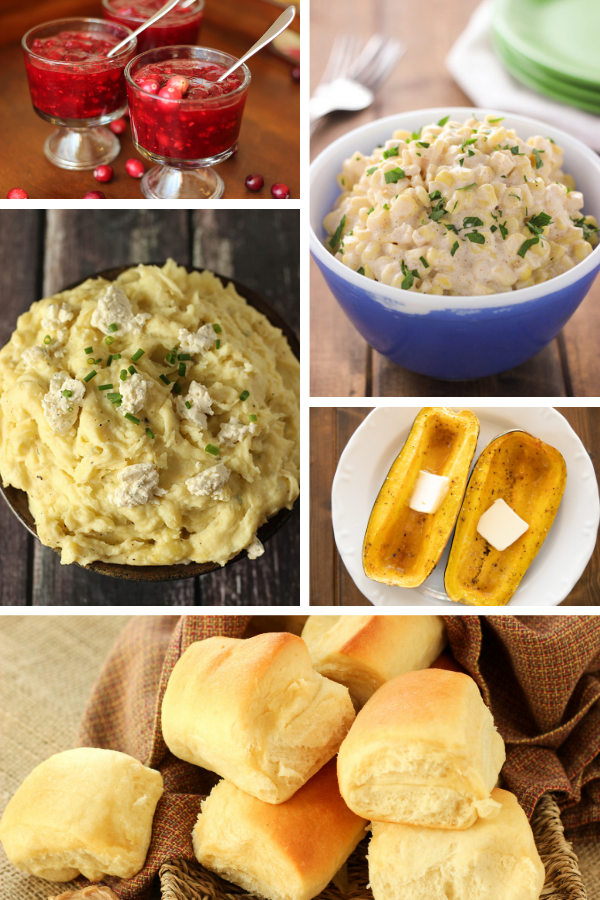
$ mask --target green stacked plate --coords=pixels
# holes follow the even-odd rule
[[[493,21],[493,36],[496,49],[507,70],[520,82],[560,102],[600,115],[600,0],[496,0]]]

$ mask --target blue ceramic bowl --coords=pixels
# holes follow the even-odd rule
[[[404,290],[379,283],[358,274],[341,263],[324,246],[325,233],[322,223],[325,216],[333,207],[339,194],[337,179],[343,161],[356,151],[367,153],[390,137],[395,129],[415,130],[448,114],[454,119],[463,120],[474,114],[480,117],[498,111],[443,107],[408,112],[377,120],[350,132],[330,145],[311,165],[310,244],[311,253],[339,304],[361,334],[371,346],[397,364],[414,372],[446,380],[474,379],[504,371],[529,359],[554,338],[583,300],[600,268],[600,245],[584,260],[568,271],[544,283],[512,291],[480,296],[439,296]],[[563,170],[573,175],[577,187],[585,196],[584,211],[600,220],[600,157],[582,143],[556,128],[523,116],[506,114],[504,123],[524,138],[537,134],[551,137],[565,152]]]

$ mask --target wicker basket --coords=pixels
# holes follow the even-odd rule
[[[577,857],[565,837],[558,807],[551,795],[545,794],[539,802],[531,822],[538,850],[546,868],[546,881],[540,900],[587,900],[578,865]],[[181,860],[161,866],[160,875],[162,900],[238,900],[249,895],[244,890],[233,885],[195,864]],[[318,896],[323,900],[372,900],[371,891],[367,888],[368,876],[366,857],[368,837],[358,845],[347,863],[347,888],[343,890],[331,884]]]

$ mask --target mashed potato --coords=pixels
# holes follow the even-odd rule
[[[298,364],[281,332],[211,273],[190,273],[170,260],[163,268],[142,265],[125,271],[115,282],[91,278],[74,289],[37,302],[21,317],[8,344],[0,352],[0,474],[4,482],[26,491],[41,542],[61,550],[61,562],[85,564],[97,560],[138,565],[172,564],[191,561],[224,563],[245,547],[253,559],[263,551],[255,531],[282,507],[291,507],[298,494],[299,460],[298,404]]]
[[[345,161],[338,180],[343,193],[324,221],[330,250],[346,265],[363,275],[388,285],[432,294],[475,295],[509,291],[547,280],[571,268],[589,254],[597,240],[597,224],[593,217],[581,215],[583,195],[574,189],[573,180],[562,172],[563,151],[549,138],[537,136],[522,140],[514,131],[503,126],[501,117],[488,116],[484,122],[474,118],[462,123],[445,118],[414,133],[399,131],[367,157],[358,152]]]

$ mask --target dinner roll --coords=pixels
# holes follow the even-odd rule
[[[435,668],[402,674],[380,687],[359,713],[340,749],[338,760],[338,774],[341,793],[349,807],[359,815],[372,820],[457,829],[468,828],[479,817],[491,817],[498,811],[498,804],[489,797],[505,758],[504,744],[473,680],[465,674]]]
[[[195,855],[201,864],[255,895],[273,900],[309,900],[321,892],[343,864],[365,833],[366,822],[352,813],[341,799],[337,783],[335,764],[332,760],[289,799],[278,805],[265,803],[240,790],[228,781],[220,781],[205,801],[193,831],[193,843]]]
[[[381,684],[402,673],[427,667],[438,657],[446,643],[446,633],[442,617],[430,615],[353,615],[328,616],[313,615],[308,618],[301,635],[308,646],[314,667],[323,675],[348,687],[355,707],[359,710]]]
[[[469,830],[452,831],[374,822],[368,855],[370,883],[375,900],[446,900],[451,897],[463,900],[511,900],[538,900],[545,881],[544,866],[538,854],[528,820],[513,794],[496,788],[491,796],[499,806],[499,813],[492,819],[479,819]]]
[[[0,838],[10,862],[25,872],[53,881],[68,881],[81,874],[93,882],[109,874],[129,879],[143,867],[150,842],[154,812],[163,790],[162,776],[127,754],[111,750],[84,747],[57,753],[36,767],[26,778],[8,804],[0,823]]]
[[[285,801],[336,753],[354,718],[354,711],[348,689],[323,677],[313,669],[306,645],[300,637],[289,633],[266,633],[245,640],[218,636],[191,644],[177,662],[169,679],[162,706],[162,726],[165,742],[175,756],[218,773],[255,797],[270,803]]]

